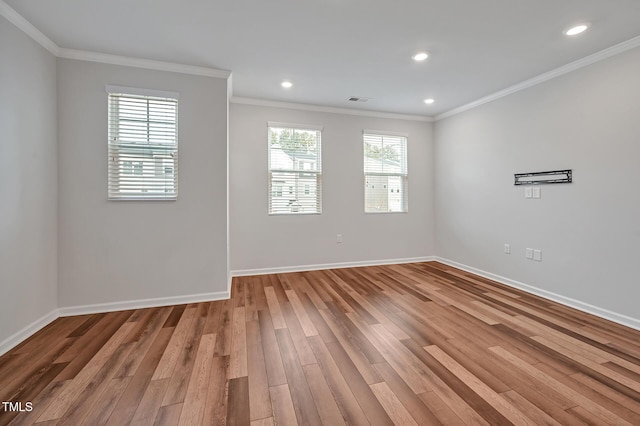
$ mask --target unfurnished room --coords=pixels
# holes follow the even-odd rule
[[[640,189],[640,3],[634,0],[412,0],[396,2],[376,0],[203,0],[180,2],[165,0],[0,0],[0,425],[640,425]]]

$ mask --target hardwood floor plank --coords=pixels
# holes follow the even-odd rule
[[[328,350],[352,391],[354,396],[363,410],[365,414],[371,423],[380,424],[394,424],[371,390],[368,384],[360,374],[355,365],[349,357],[342,346],[335,342],[331,342],[326,344]]]
[[[171,337],[171,339],[166,349],[163,353],[162,357],[153,375],[152,380],[159,380],[171,377],[180,356],[189,332],[193,330],[192,324],[195,319],[196,313],[196,308],[190,308],[184,310],[182,317],[179,320]]]
[[[268,418],[265,418],[252,421],[251,421],[250,425],[253,426],[273,426],[275,425],[273,416]]]
[[[276,330],[276,335],[281,354],[286,375],[297,418],[300,423],[307,425],[321,425],[322,423],[317,411],[313,398],[292,339],[287,329]]]
[[[245,306],[233,308],[231,351],[229,375],[229,379],[233,379],[247,376],[248,372],[247,363],[247,345],[245,313]]]
[[[173,426],[177,424],[179,420],[181,413],[183,404],[180,403],[161,407],[154,423],[154,426]]]
[[[367,418],[335,361],[331,355],[323,340],[317,336],[309,337],[309,341],[319,362],[320,367],[327,383],[332,392],[343,417],[348,424],[368,424]]]
[[[100,369],[91,379],[83,390],[78,399],[72,403],[60,419],[59,423],[64,424],[82,424],[94,405],[98,403],[109,383],[109,380],[121,366],[128,354],[132,349],[135,342],[129,342],[131,343],[121,344],[108,359],[105,359],[104,363]]]
[[[247,339],[248,367],[249,389],[249,396],[251,421],[273,416],[268,389],[269,386],[259,323],[253,320],[246,323]]]
[[[345,316],[341,320],[336,318],[332,312],[321,311],[321,315],[337,339],[337,341],[346,352],[364,379],[369,384],[378,383],[382,380],[365,355],[358,346],[349,330],[344,326]],[[384,361],[383,355],[378,361]],[[329,305],[333,302],[327,302]]]
[[[56,404],[51,405],[39,418],[39,422],[60,419],[70,407],[79,401],[79,397],[85,389],[91,382],[92,378],[97,374],[107,361],[116,352],[123,341],[134,326],[134,323],[125,323],[119,328],[107,342],[76,376],[70,386],[66,388],[64,392],[58,395],[56,399]]]
[[[163,308],[157,312],[159,313],[149,322],[148,322],[144,330],[139,330],[139,337],[137,341],[137,344],[131,352],[116,375],[116,377],[125,377],[134,375],[158,335],[162,331],[162,326],[166,321],[172,310],[171,308]]]
[[[310,337],[318,334],[318,332],[306,311],[303,306],[297,294],[294,290],[288,290],[284,293],[286,293],[295,314],[298,319],[306,337]]]
[[[440,348],[436,346],[429,346],[424,348],[428,352],[445,367],[460,379],[505,417],[515,424],[535,426],[536,423],[506,401],[496,392],[472,374]]]
[[[130,377],[123,377],[121,378],[114,378],[108,381],[106,388],[89,413],[84,418],[82,422],[89,425],[102,425],[106,424],[113,411],[124,391],[128,385],[131,379]],[[60,424],[65,424],[61,420]]]
[[[249,398],[248,379],[246,376],[243,377],[229,379],[229,390],[227,414],[227,425],[231,426],[236,425],[248,425],[250,421]],[[242,307],[244,313],[244,307]]]
[[[391,367],[387,362],[374,365],[380,373],[384,380],[394,394],[408,411],[415,421],[420,425],[437,425],[441,423],[432,412]]]
[[[297,420],[295,411],[289,388],[287,384],[282,384],[274,387],[270,387],[270,396],[272,400],[275,424],[286,426],[296,426],[299,424]]]
[[[211,369],[211,360],[213,356],[216,334],[207,334],[201,336],[191,375],[185,397],[183,407],[179,421],[179,425],[193,425],[201,423],[203,419]]]
[[[318,364],[312,364],[303,367],[304,372],[323,425],[344,425],[345,423],[341,413],[335,400]]]
[[[623,425],[629,425],[631,424],[613,413],[594,403],[589,399],[585,397],[580,393],[575,391],[554,379],[550,376],[523,361],[500,347],[492,347],[491,350],[512,364],[528,373],[533,378],[543,382],[562,393],[569,396],[584,408],[594,415],[603,419],[613,424]]]
[[[215,332],[216,336],[216,344],[214,352],[214,356],[226,356],[230,355],[231,351],[232,327],[233,305],[233,299],[229,299],[220,302],[222,306],[220,314],[220,320],[217,331]]]
[[[136,426],[153,425],[161,408],[161,404],[167,389],[169,385],[170,379],[161,379],[159,380],[151,381],[145,391],[137,407],[132,419],[131,424]]]
[[[175,366],[172,373],[167,391],[163,399],[162,406],[171,405],[184,402],[199,348],[205,321],[202,317],[196,316],[193,321],[185,339],[182,347],[175,362]]]
[[[76,339],[74,344],[55,361],[61,363],[68,362],[68,366],[63,370],[57,378],[59,380],[73,379],[86,365],[105,345],[112,337],[116,332],[128,319],[132,311],[122,311],[106,314],[98,323],[82,336]]]
[[[126,388],[111,415],[107,424],[117,426],[129,423],[133,417],[145,393],[155,371],[164,353],[173,334],[174,328],[163,328],[154,341],[151,347],[145,356],[143,361]],[[160,396],[164,397],[164,393]]]
[[[392,420],[396,425],[418,425],[414,420],[406,409],[384,381],[370,386],[376,397]]]
[[[428,262],[233,278],[231,299],[226,300],[60,318],[0,357],[0,401],[33,402],[32,412],[0,412],[0,425],[106,424],[111,425],[241,424],[258,426],[280,424],[379,424],[460,425],[543,424],[556,425],[607,424],[640,424],[640,331],[630,329],[438,262]]]
[[[270,287],[264,287],[264,290],[272,320],[274,329],[278,329],[287,328],[278,300],[273,287],[269,286]]]
[[[228,381],[227,379],[229,367],[229,356],[222,357],[213,357],[211,368],[203,418],[203,423],[206,424],[220,425],[225,424],[226,420],[228,397]]]
[[[259,317],[260,333],[267,372],[268,383],[270,387],[280,385],[286,383],[286,377],[278,344],[269,311],[262,311],[258,311]]]
[[[437,418],[440,423],[444,425],[455,425],[470,424],[464,422],[434,391],[419,394],[418,396],[429,409]]]

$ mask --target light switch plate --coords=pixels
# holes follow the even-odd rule
[[[525,198],[529,199],[532,198],[532,187],[525,187]]]
[[[537,261],[541,261],[541,250],[536,250],[538,249],[534,250],[533,251],[533,260]]]
[[[541,187],[537,186],[536,186],[532,188],[532,194],[534,199],[538,199],[541,198]]]
[[[531,248],[526,248],[526,253],[525,255],[527,259],[533,259],[533,249]]]

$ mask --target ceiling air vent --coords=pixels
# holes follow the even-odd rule
[[[366,102],[370,100],[370,98],[362,97],[351,97],[347,100],[354,102]]]

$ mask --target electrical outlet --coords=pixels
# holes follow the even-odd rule
[[[533,259],[533,249],[531,248],[526,248],[526,250],[525,255],[527,259]]]
[[[336,243],[341,243],[343,242],[342,235],[343,234],[337,234],[336,239]]]
[[[533,260],[537,261],[541,261],[541,250],[536,249],[534,250],[533,251]]]
[[[509,254],[511,253],[511,249],[510,244],[504,244],[504,252],[505,254]]]

